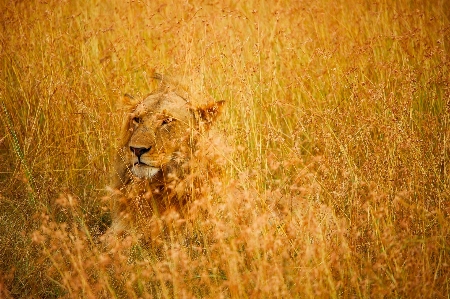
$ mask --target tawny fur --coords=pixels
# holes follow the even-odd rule
[[[145,233],[151,217],[162,215],[173,210],[183,215],[187,212],[189,203],[195,199],[196,194],[202,187],[202,183],[209,174],[216,169],[213,140],[209,133],[211,125],[219,114],[223,104],[222,101],[198,107],[194,106],[167,84],[163,84],[161,88],[140,101],[127,97],[123,104],[127,114],[122,127],[120,146],[116,160],[116,168],[114,188],[116,192],[113,197],[112,224],[106,235],[116,235],[129,232]],[[142,148],[147,150],[139,159],[135,152]]]

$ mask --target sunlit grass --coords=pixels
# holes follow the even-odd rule
[[[447,3],[432,1],[359,2],[349,1],[283,2],[229,1],[212,4],[200,2],[81,1],[13,1],[0,4],[0,297],[143,298],[240,298],[269,297],[290,298],[342,297],[447,298],[450,291],[449,188],[450,26]],[[141,98],[157,86],[150,78],[153,71],[171,74],[187,86],[192,97],[201,100],[226,100],[226,107],[216,127],[228,144],[221,150],[227,161],[225,172],[205,183],[209,194],[193,204],[191,217],[186,222],[174,215],[152,221],[153,242],[143,245],[130,237],[107,251],[99,240],[110,222],[108,193],[122,114],[117,104],[125,92]]]

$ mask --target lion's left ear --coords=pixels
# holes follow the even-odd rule
[[[208,104],[204,106],[197,107],[196,110],[196,115],[199,121],[204,124],[208,126],[219,116],[225,103],[225,101],[221,100],[223,101],[213,102]]]

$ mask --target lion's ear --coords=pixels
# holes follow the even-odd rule
[[[132,109],[140,102],[131,95],[126,93],[126,94],[123,95],[121,100],[120,102],[120,106],[125,109],[127,110]]]
[[[207,105],[196,108],[196,114],[198,118],[198,121],[208,126],[219,116],[225,103],[225,101],[221,100],[223,101],[214,102],[207,104]]]

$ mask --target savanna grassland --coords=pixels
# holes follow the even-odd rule
[[[450,59],[450,6],[448,1],[251,1],[37,1],[4,1],[0,5],[0,298],[449,298],[450,288]],[[150,76],[155,71],[176,77],[188,87],[192,97],[227,102],[216,128],[225,143],[218,145],[225,171],[205,179],[205,191],[193,204],[188,221],[175,214],[152,219],[152,241],[144,245],[131,236],[106,250],[101,237],[110,223],[110,185],[121,120],[124,116],[119,104],[124,92],[141,98],[157,86]]]

